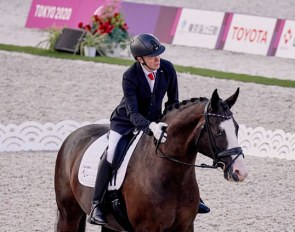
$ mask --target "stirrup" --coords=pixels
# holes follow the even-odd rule
[[[87,220],[88,223],[98,225],[104,225],[108,223],[106,222],[108,222],[106,217],[103,212],[100,208],[101,207],[100,203],[95,203],[97,204],[92,205],[92,208],[89,216]],[[94,216],[95,214],[99,214],[95,216],[99,217],[98,218],[97,220]],[[96,212],[97,211],[99,212]]]

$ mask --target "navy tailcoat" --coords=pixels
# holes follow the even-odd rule
[[[151,122],[159,120],[162,113],[162,104],[166,93],[167,95],[167,101],[164,106],[168,106],[177,102],[178,102],[178,85],[176,72],[171,62],[161,59],[160,62],[160,67],[157,71],[153,92],[151,92],[150,87],[141,66],[139,62],[136,62],[127,69],[123,75],[122,88],[123,86],[123,96],[120,103],[113,112],[110,119],[110,125],[111,129],[123,135],[126,135],[136,128],[148,134],[151,133],[148,127]]]

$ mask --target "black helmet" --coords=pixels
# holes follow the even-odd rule
[[[147,56],[157,56],[161,54],[165,51],[165,46],[162,45],[156,37],[150,34],[142,34],[135,36],[133,40],[130,45],[130,49],[132,54],[135,59],[138,57]]]

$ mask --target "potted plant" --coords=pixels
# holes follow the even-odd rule
[[[101,7],[97,13],[91,17],[91,23],[84,25],[81,21],[78,26],[78,27],[92,34],[98,34],[103,37],[102,43],[99,45],[104,54],[108,56],[118,56],[120,55],[115,53],[122,51],[120,50],[125,49],[130,40],[130,37],[128,31],[128,27],[123,16],[119,11],[120,5],[120,0],[111,0],[110,2]]]
[[[52,27],[47,30],[48,34],[48,38],[42,41],[37,44],[37,47],[43,47],[43,46],[48,49],[52,51],[54,51],[55,45],[57,41],[60,36],[63,29],[62,28]]]
[[[80,45],[80,54],[83,55],[91,57],[95,57],[96,56],[96,52],[98,52],[99,55],[104,55],[104,35],[101,35],[97,33],[94,33],[94,34],[89,31],[86,31],[86,33],[79,45]]]
[[[125,49],[127,44],[130,42],[130,37],[128,31],[128,27],[121,13],[114,13],[104,18],[103,20],[99,21],[101,29],[101,31],[107,34],[106,39],[105,37],[105,42],[107,45],[107,49],[106,51],[108,56],[118,56],[120,51]],[[105,29],[108,28],[110,29]]]

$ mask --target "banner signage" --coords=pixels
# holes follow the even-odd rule
[[[142,33],[150,33],[159,38],[161,42],[177,45],[215,49],[221,49],[229,51],[262,55],[274,56],[295,59],[295,21],[238,14],[173,7],[163,6],[155,4],[144,4],[121,1],[121,11],[124,16],[129,29],[128,30],[131,36]],[[32,0],[31,6],[26,23],[26,27],[46,29],[53,27],[57,27],[78,28],[78,25],[81,21],[84,25],[89,23],[92,15],[96,14],[107,0]]]
[[[241,52],[255,54],[266,55],[271,41],[276,23],[276,19],[253,16],[234,14],[226,40],[224,47],[224,51],[225,50],[237,52]]]
[[[187,9],[183,8],[181,13],[176,30],[172,44],[179,45],[191,46],[196,47],[201,47],[215,49],[216,44],[224,17],[224,13],[220,12],[215,12],[207,11],[192,9]]]
[[[290,58],[294,59],[295,57],[295,21],[286,20],[285,23],[284,28],[281,35],[277,49],[275,56],[280,57],[286,58]]]
[[[56,27],[63,27],[76,28],[80,21],[86,23],[90,21],[90,17],[96,12],[98,8],[102,6],[104,0],[33,0],[31,6],[26,23],[26,27],[31,28],[47,28],[55,26]]]

